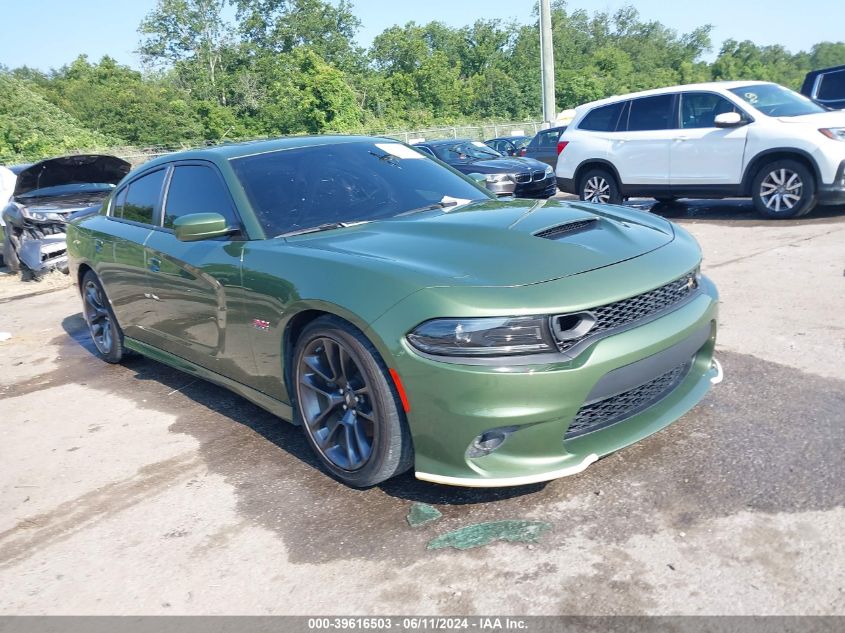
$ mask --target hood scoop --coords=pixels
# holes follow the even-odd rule
[[[599,219],[598,217],[591,217],[585,219],[577,220],[544,229],[534,234],[537,237],[545,239],[555,240],[567,235],[583,231],[590,230],[596,227]]]

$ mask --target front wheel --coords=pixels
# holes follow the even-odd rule
[[[775,161],[766,165],[758,171],[752,183],[752,197],[754,205],[758,212],[773,218],[793,218],[808,214],[817,204],[815,179],[809,169],[801,163],[789,159]]]
[[[409,469],[413,464],[412,442],[399,398],[388,377],[388,370],[376,349],[358,330],[342,320],[330,316],[317,319],[308,325],[299,337],[294,354],[293,376],[296,398],[296,406],[307,440],[326,470],[338,479],[353,487],[368,487],[384,481]]]
[[[115,364],[120,362],[125,353],[123,332],[118,324],[99,279],[94,272],[89,270],[83,277],[81,284],[81,291],[83,303],[83,312],[93,342],[100,357],[107,362]]]
[[[7,224],[7,232],[3,244],[3,259],[5,264],[13,274],[20,271],[20,261],[17,253],[16,246],[17,240],[12,233],[12,229]]]
[[[609,171],[602,169],[590,169],[580,180],[578,188],[579,198],[583,201],[594,203],[613,204],[622,204],[622,198],[619,185],[615,178]]]

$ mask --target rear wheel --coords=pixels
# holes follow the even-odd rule
[[[769,163],[759,170],[752,183],[752,197],[756,210],[772,218],[793,218],[808,214],[817,204],[815,179],[808,168],[797,161],[785,159]]]
[[[294,373],[296,404],[306,438],[326,470],[343,482],[354,487],[366,487],[375,485],[407,470],[413,465],[413,452],[411,439],[400,401],[390,381],[387,368],[374,346],[356,329],[342,320],[328,316],[315,320],[306,327],[298,339],[294,355]]]
[[[123,332],[117,322],[102,286],[95,273],[89,270],[83,277],[81,285],[81,291],[83,303],[83,312],[93,342],[101,358],[107,362],[115,364],[120,362],[125,353]]]
[[[619,185],[614,176],[608,170],[598,169],[591,169],[580,179],[579,186],[579,197],[583,201],[594,203],[613,204],[622,204],[622,198]]]

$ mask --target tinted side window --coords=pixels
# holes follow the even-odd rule
[[[579,129],[595,131],[611,132],[617,130],[617,124],[626,102],[620,102],[596,108],[587,114],[579,126]]]
[[[821,100],[840,100],[845,99],[845,70],[825,74],[822,79],[818,91],[817,98]]]
[[[130,183],[120,218],[146,224],[153,224],[154,210],[158,204],[166,170],[162,169],[144,176]]]
[[[182,165],[175,167],[168,190],[164,214],[164,227],[173,229],[173,224],[176,219],[185,215],[197,213],[220,213],[232,227],[239,225],[230,200],[228,191],[220,177],[212,168],[198,165]]]
[[[734,112],[742,114],[738,108],[724,97],[711,93],[683,93],[681,97],[681,127],[686,129],[697,128],[710,128],[715,127],[715,117],[720,114]]]
[[[674,95],[668,94],[641,98],[632,100],[628,120],[628,131],[646,131],[671,129],[675,127],[673,113]]]
[[[115,197],[111,214],[114,217],[122,217],[128,188],[124,187],[121,191],[119,191]]]

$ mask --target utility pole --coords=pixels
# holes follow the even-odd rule
[[[543,98],[543,112],[544,128],[551,127],[557,117],[555,105],[555,86],[553,45],[552,34],[550,0],[540,0],[540,31],[541,75]]]

